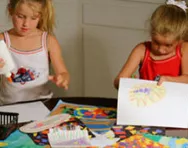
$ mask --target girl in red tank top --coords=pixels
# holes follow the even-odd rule
[[[123,77],[125,78],[129,78],[138,70],[140,79],[150,80],[154,80],[158,76],[160,76],[158,82],[159,86],[163,81],[167,81],[184,83],[188,83],[188,66],[185,65],[188,63],[188,42],[185,42],[187,34],[187,14],[185,8],[181,8],[179,5],[171,4],[165,4],[167,5],[162,5],[157,8],[152,15],[150,21],[150,27],[151,41],[141,43],[136,46],[132,51],[128,59],[119,73],[114,82],[115,87],[118,88],[119,83],[119,79]]]
[[[142,63],[140,66],[139,72],[141,80],[142,79],[149,80],[153,80],[157,77],[155,76],[179,76],[181,73],[181,46],[179,45],[177,45],[176,50],[176,54],[173,56],[166,59],[161,60],[157,60],[153,59],[150,55],[151,47],[151,42],[146,42],[145,44],[146,48],[145,51],[145,55]]]

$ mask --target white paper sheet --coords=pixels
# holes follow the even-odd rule
[[[145,105],[135,104],[135,101],[138,101],[143,96],[135,97],[137,94],[139,87],[135,88],[136,85],[142,86],[146,86],[146,84],[156,84],[156,82],[136,79],[127,78],[123,78],[120,80],[120,84],[118,94],[118,107],[117,120],[117,124],[122,125],[136,125],[155,126],[172,127],[187,128],[188,126],[188,117],[187,119],[188,113],[187,111],[188,107],[188,84],[179,83],[165,82],[161,85],[165,88],[165,95],[157,101],[153,101],[153,102],[147,105],[147,101],[146,100]],[[151,92],[152,91],[156,91],[158,90],[150,90],[150,93],[148,90],[148,96]],[[144,99],[149,99],[149,97],[144,96]],[[144,88],[145,87],[141,88],[143,92],[141,93],[144,93]],[[158,94],[162,96],[160,92],[159,90]],[[137,93],[136,91],[137,88]],[[146,90],[145,93],[147,92]],[[134,97],[134,102],[133,100]]]
[[[96,146],[100,148],[110,145],[112,145],[117,142],[120,138],[109,138],[111,139],[107,138],[104,134],[98,134],[92,131],[93,133],[96,137],[95,138],[91,138],[91,145]]]
[[[4,106],[0,106],[0,111],[7,112],[14,112],[19,113],[19,115],[18,122],[21,123],[19,122],[24,122],[34,120],[41,120],[45,118],[50,112],[48,108],[40,101],[38,101],[36,102],[26,103],[22,104],[8,105]]]

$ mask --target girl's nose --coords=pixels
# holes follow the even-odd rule
[[[165,53],[165,49],[164,46],[160,46],[162,45],[158,46],[158,51],[163,54]]]
[[[29,22],[29,21],[26,17],[24,20],[23,26],[26,27],[28,26]]]

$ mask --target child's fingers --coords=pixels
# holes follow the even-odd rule
[[[62,87],[66,90],[68,89],[68,81],[64,79],[60,78],[58,80],[57,78],[56,84],[57,86]]]
[[[161,85],[165,80],[166,79],[162,76],[160,76],[159,81],[158,79],[157,85]]]
[[[52,75],[48,76],[48,80],[53,80],[54,78],[54,76],[50,76]]]
[[[48,75],[48,80],[52,81],[52,82],[56,83],[56,79],[55,76],[50,75],[49,77]]]
[[[68,90],[68,81],[66,80],[62,83],[62,87],[66,90]]]
[[[56,78],[56,85],[60,87],[62,84],[64,80],[64,78],[60,75],[59,74]]]
[[[162,83],[162,81],[160,79],[157,83],[158,86],[159,84],[159,87]]]
[[[59,87],[63,87],[66,91],[68,88],[68,84],[69,84],[68,80],[67,80],[63,77],[61,76],[63,75],[59,75],[57,76],[49,76],[48,79],[53,82]]]

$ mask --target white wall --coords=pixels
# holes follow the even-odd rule
[[[8,17],[8,14],[6,10],[7,4],[7,0],[0,0],[0,32],[1,32],[11,27],[11,22]]]
[[[82,41],[82,31],[81,27],[82,19],[81,20],[82,15],[81,10],[81,6],[78,0],[53,0],[56,12],[56,15],[57,27],[55,32],[57,36],[59,42],[63,50],[62,51],[65,62],[71,76],[71,81],[70,86],[68,91],[65,91],[61,88],[57,88],[57,87],[53,85],[53,89],[57,97],[58,96],[83,96],[83,62]]]

